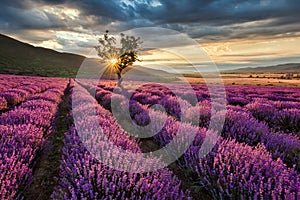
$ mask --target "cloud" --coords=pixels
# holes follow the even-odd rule
[[[284,1],[280,0],[275,3],[271,3],[271,1],[260,1],[256,0],[252,1],[240,1],[240,2],[229,0],[199,1],[193,0],[185,1],[184,5],[181,1],[164,0],[166,1],[161,1],[161,5],[157,8],[149,7],[147,3],[141,3],[136,5],[136,12],[140,14],[143,18],[150,20],[156,25],[160,25],[182,31],[187,33],[194,38],[201,38],[205,37],[209,39],[211,38],[224,39],[253,36],[257,31],[258,35],[262,35],[266,34],[269,36],[275,34],[280,34],[288,32],[299,32],[300,30],[299,21],[300,15],[299,11],[300,5],[296,0],[288,1]],[[265,24],[251,24],[251,22],[262,22],[270,20],[271,18],[272,22]],[[284,26],[290,23],[290,27]]]
[[[86,0],[82,1],[64,0],[1,0],[0,15],[0,32],[13,36],[36,45],[48,46],[63,51],[88,54],[89,48],[94,45],[98,36],[103,34],[105,30],[109,29],[111,34],[115,34],[133,28],[152,26],[157,26],[176,30],[193,38],[201,44],[239,40],[263,40],[300,37],[300,31],[300,5],[297,0],[279,0],[275,2],[268,0],[239,1],[233,0],[186,0],[182,1],[166,0]],[[222,47],[216,46],[215,53],[227,54],[223,57],[240,58],[246,58],[248,54],[232,52],[225,43]],[[149,32],[145,37],[162,42],[167,41],[162,37],[156,37],[157,34]],[[167,42],[165,46],[185,46],[184,41]],[[252,54],[252,58],[260,56]],[[258,59],[257,63],[263,61]]]
[[[8,7],[9,8],[4,8],[6,9],[1,8],[0,20],[0,24],[7,24],[7,27],[5,27],[1,26],[1,29],[9,29],[17,31],[20,30],[24,30],[51,29],[60,27],[61,28],[66,27],[66,24],[64,24],[64,21],[59,18],[54,14],[41,9],[36,8],[26,9],[25,10],[20,8]]]
[[[241,1],[239,2],[231,0],[188,0],[184,1],[164,0],[140,0],[136,1],[120,0],[103,1],[89,0],[82,1],[60,0],[40,0],[36,1],[28,0],[23,1],[11,0],[13,1],[4,0],[0,9],[0,23],[1,29],[53,29],[64,28],[69,30],[75,27],[81,27],[86,30],[96,31],[97,28],[108,29],[117,32],[125,30],[129,28],[149,26],[160,26],[177,30],[188,34],[194,38],[205,40],[224,39],[250,37],[263,35],[266,36],[279,35],[287,32],[292,33],[296,33],[300,31],[299,21],[300,15],[300,4],[295,0],[279,0],[274,3],[268,0]],[[79,11],[78,16],[74,17],[70,14],[63,11],[71,9]],[[47,10],[45,7],[52,8]]]

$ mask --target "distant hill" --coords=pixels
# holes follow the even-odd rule
[[[239,68],[239,69],[223,71],[223,72],[227,73],[235,73],[233,72],[240,73],[300,73],[300,63],[290,63],[286,64],[282,64],[273,66],[262,67],[258,67],[250,68],[252,67],[244,68]]]
[[[65,77],[74,76],[85,57],[79,55],[67,53],[61,53],[53,50],[40,47],[36,47],[19,41],[1,34],[0,35],[0,73],[18,74],[27,75],[50,76],[56,76]]]
[[[175,75],[162,70],[146,68],[138,65],[133,65],[135,66],[130,66],[124,69],[123,72],[123,79],[125,80],[146,81],[156,81],[167,82],[175,80],[178,80]],[[100,64],[97,58],[86,58],[82,64],[83,67],[80,70],[77,75],[78,77],[82,77],[99,78],[98,76],[102,75],[101,79],[102,78],[107,79],[117,79],[117,77],[116,73],[114,73],[113,69],[105,67],[105,64]]]
[[[4,35],[0,34],[0,74],[11,74],[26,75],[39,76],[62,77],[75,77],[79,68],[84,61],[85,65],[89,66],[89,72],[85,76],[95,75],[105,68],[105,65],[96,64],[97,59],[87,58],[80,55],[68,53],[61,53],[47,48],[37,47],[19,41]],[[162,70],[156,70],[138,66],[133,67],[129,67],[124,71],[128,73],[128,77],[130,77],[134,80],[154,80],[153,77],[156,77],[157,80],[164,79],[176,79],[173,74],[171,74]],[[117,77],[108,70],[104,70],[104,76],[108,78],[114,79]]]
[[[136,66],[134,67],[130,67],[125,71],[126,75],[123,77],[128,80],[147,81],[148,81],[167,82],[177,80],[176,75],[162,70],[146,68],[147,67]]]

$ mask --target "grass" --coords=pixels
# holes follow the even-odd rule
[[[289,79],[280,79],[281,74],[265,74],[253,75],[251,79],[249,76],[251,74],[221,74],[222,80],[226,85],[247,85],[268,86],[280,86],[287,87],[289,86],[300,87],[300,80],[299,78]],[[205,79],[198,77],[184,77],[186,78],[184,79],[193,84],[205,84]],[[213,83],[219,83],[218,79],[211,77],[212,78],[207,78],[208,82]]]

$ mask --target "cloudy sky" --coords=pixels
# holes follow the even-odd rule
[[[86,0],[82,1],[60,0],[0,0],[0,33],[5,34],[28,43],[53,49],[64,52],[71,52],[89,56],[91,49],[97,42],[97,37],[102,35],[108,28],[111,34],[116,34],[129,29],[144,27],[160,27],[172,29],[187,35],[198,42],[220,69],[243,67],[263,66],[293,62],[300,62],[300,5],[298,0],[253,0],[249,1],[227,0],[121,0]],[[177,58],[169,54],[153,50],[144,56],[143,60],[149,63],[153,61],[180,64]],[[185,69],[184,63],[179,68]]]

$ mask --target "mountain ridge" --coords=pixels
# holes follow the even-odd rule
[[[87,75],[91,75],[98,74],[101,70],[105,76],[112,79],[116,79],[116,76],[107,69],[105,69],[105,65],[99,64],[96,58],[88,58],[84,56],[72,53],[58,52],[54,50],[42,47],[37,47],[15,39],[0,33],[0,74],[9,74],[39,76],[62,77],[74,77],[76,76],[81,65],[87,63],[91,64],[90,70]],[[135,75],[132,80],[140,79],[144,79],[148,77],[155,77],[160,79],[165,77],[169,78],[175,78],[173,74],[160,70],[149,69],[141,66],[130,66],[123,72],[130,72]]]
[[[81,64],[87,59],[91,59],[84,56],[72,53],[62,52],[55,51],[55,50],[42,47],[37,47],[32,45],[15,39],[0,33],[0,73],[7,74],[28,75],[58,77],[75,77]],[[240,68],[232,70],[225,70],[221,73],[300,73],[300,63],[289,63],[285,64],[262,67],[256,67]],[[135,73],[139,79],[157,76],[159,79],[163,77],[174,78],[177,75],[161,70],[156,70],[138,66],[133,66],[124,71],[127,72],[133,69]],[[108,73],[106,69],[104,73],[114,79],[117,77]]]
[[[85,58],[84,56],[79,55],[70,53],[66,53],[58,52],[54,50],[41,47],[36,47],[27,43],[19,41],[15,39],[2,34],[0,34],[0,73],[9,74],[31,75],[44,76],[54,76],[67,77],[75,75],[77,70]]]
[[[285,64],[281,64],[269,66],[261,67],[254,67],[240,68],[232,70],[227,70],[222,72],[228,73],[232,72],[247,73],[300,73],[300,63],[287,63]]]

